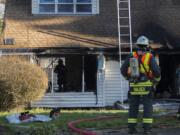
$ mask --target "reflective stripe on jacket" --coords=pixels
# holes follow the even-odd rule
[[[133,95],[145,95],[149,94],[150,90],[152,89],[153,83],[152,82],[148,80],[149,81],[144,82],[132,83],[130,83],[130,94]]]

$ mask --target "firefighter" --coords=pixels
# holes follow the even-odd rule
[[[155,60],[154,56],[149,51],[149,42],[148,38],[144,36],[140,36],[137,40],[136,45],[138,46],[137,47],[136,51],[132,51],[134,52],[128,56],[124,62],[121,67],[121,73],[128,81],[129,79],[130,89],[128,93],[129,103],[128,122],[129,134],[132,134],[137,133],[136,126],[138,120],[137,119],[139,108],[139,104],[142,103],[144,108],[143,115],[143,122],[144,134],[150,134],[151,132],[151,125],[153,122],[153,117],[152,119],[153,112],[152,99],[152,94],[154,87],[160,80],[160,69]],[[133,62],[131,63],[132,60],[135,60],[133,64]],[[137,67],[131,67],[132,65]]]
[[[61,92],[65,91],[66,87],[66,68],[64,64],[63,65],[63,60],[61,59],[58,60],[58,65],[55,67],[54,72],[57,73],[57,82],[59,86],[59,91],[57,92]]]

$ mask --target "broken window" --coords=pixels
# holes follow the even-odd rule
[[[48,75],[49,81],[49,87],[47,91],[48,92],[95,92],[97,88],[97,62],[97,56],[95,55],[88,55],[84,56],[80,55],[68,55],[64,56],[51,58],[40,58],[39,61],[39,65],[45,69]]]

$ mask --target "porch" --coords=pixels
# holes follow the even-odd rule
[[[103,99],[102,94],[98,94],[96,98],[96,94],[93,92],[84,92],[86,93],[80,92],[71,92],[65,93],[61,92],[63,93],[49,93],[45,94],[45,95],[41,100],[31,104],[32,107],[61,107],[65,108],[78,107],[103,107]]]

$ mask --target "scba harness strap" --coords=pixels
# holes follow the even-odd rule
[[[148,52],[149,53],[145,53],[144,56],[143,54],[141,58],[137,52],[133,52],[133,57],[137,58],[139,60],[140,68],[139,67],[140,73],[146,74],[149,78],[149,74],[151,73],[150,66],[149,66],[151,58],[152,58],[152,54]]]
[[[145,95],[149,94],[150,91],[152,86],[153,86],[153,83],[149,80],[148,81],[140,82],[131,82],[130,85],[130,94],[133,95]],[[139,56],[137,52],[133,52],[133,57],[137,58],[140,62],[139,61],[139,66],[140,74],[142,75],[143,74],[148,77],[148,80],[149,78],[149,73],[151,72],[150,69],[149,62],[150,64],[150,59],[152,58],[152,54],[151,53],[147,53],[143,55],[142,56],[142,57]],[[140,79],[141,77],[140,75]]]

